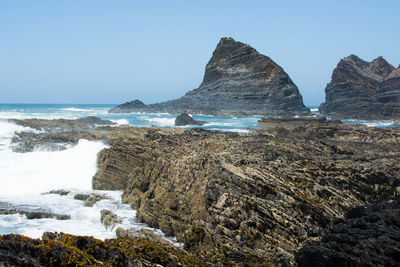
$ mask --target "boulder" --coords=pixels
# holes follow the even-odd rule
[[[198,125],[200,126],[205,124],[207,122],[203,121],[198,121],[194,119],[189,115],[186,113],[181,113],[175,120],[175,126],[181,126],[194,125]]]

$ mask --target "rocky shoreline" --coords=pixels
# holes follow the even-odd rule
[[[316,120],[311,123],[306,119],[301,123],[297,122],[295,127],[275,127],[265,130],[255,130],[249,134],[215,132],[198,129],[168,129],[100,126],[86,130],[45,132],[14,140],[22,151],[46,143],[74,144],[77,140],[90,136],[89,140],[101,140],[110,146],[99,153],[97,163],[98,169],[93,179],[93,189],[123,190],[123,201],[135,209],[140,220],[173,236],[183,243],[185,252],[211,264],[222,262],[233,264],[288,265],[315,262],[315,256],[324,251],[330,251],[322,261],[328,263],[339,254],[344,263],[354,263],[373,264],[377,262],[352,251],[342,250],[350,235],[356,241],[360,236],[348,230],[354,219],[363,218],[357,221],[360,229],[366,229],[369,245],[365,248],[358,248],[366,253],[373,249],[377,259],[383,255],[387,262],[398,262],[397,253],[390,248],[399,240],[395,238],[387,243],[368,239],[368,233],[382,228],[382,216],[370,223],[368,213],[372,208],[365,208],[368,212],[353,218],[352,209],[357,206],[368,206],[383,202],[396,203],[400,190],[400,128],[380,129],[357,125],[346,125],[333,121],[327,122]],[[386,220],[382,232],[386,236],[398,235],[399,230],[395,220]],[[390,208],[381,208],[383,214],[398,214],[399,206],[388,204]],[[112,221],[113,216],[105,211],[103,217],[110,216],[108,221]],[[332,236],[335,232],[335,247],[330,242]],[[286,118],[281,123],[289,123]]]

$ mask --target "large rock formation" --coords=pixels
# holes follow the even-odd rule
[[[310,113],[304,105],[297,87],[281,67],[268,57],[260,54],[253,48],[248,45],[236,41],[231,38],[222,38],[216,48],[206,67],[203,81],[199,88],[188,92],[181,98],[165,102],[146,106],[138,100],[122,104],[110,110],[110,112],[141,112],[198,113],[206,114],[221,115],[280,114],[289,115]]]
[[[390,248],[398,233],[398,220],[391,220],[399,215],[397,206],[386,210],[376,221],[376,216],[363,215],[353,222],[353,207],[390,200],[400,195],[400,128],[382,129],[315,120],[292,129],[277,127],[267,130],[258,130],[251,134],[223,133],[203,130],[167,129],[102,126],[90,133],[92,138],[104,140],[110,146],[98,154],[98,169],[93,179],[94,189],[123,190],[123,200],[137,210],[137,217],[154,227],[161,228],[166,234],[176,236],[179,241],[185,243],[185,249],[213,262],[234,261],[242,265],[289,263],[294,263],[296,252],[299,263],[315,262],[320,252],[329,260],[338,255],[350,260],[357,256],[357,247],[348,250],[347,242],[352,242],[362,235],[363,241],[363,255],[384,255],[389,261],[397,259],[397,251]],[[52,133],[42,133],[32,137],[36,142],[65,141]],[[369,236],[375,232],[390,236],[388,246],[384,245],[382,239]],[[84,136],[86,132],[66,132],[65,135]],[[345,214],[350,214],[339,226],[337,218],[343,218]],[[383,218],[387,218],[383,223],[369,223],[369,219],[379,222]],[[352,226],[364,227],[365,233],[360,232]],[[301,250],[307,244],[311,245]]]
[[[189,130],[130,129],[107,140],[111,147],[100,152],[98,159],[98,170],[93,179],[94,189],[123,189],[123,200],[136,209],[138,218],[154,227],[160,228],[167,234],[176,236],[191,251],[201,251],[238,261],[292,262],[294,254],[307,242],[319,239],[321,233],[335,218],[343,216],[349,208],[388,199],[399,192],[399,181],[400,136],[399,129],[382,129],[344,125],[337,123],[321,124],[313,123],[294,129],[275,128],[267,131],[258,131],[252,135],[210,132],[203,130]]]
[[[325,103],[321,104],[319,109],[322,114],[329,115],[339,118],[370,119],[396,119],[400,118],[400,66],[396,69],[380,56],[371,62],[366,62],[354,55],[352,55],[341,60],[333,72],[331,81],[325,89],[326,97]]]

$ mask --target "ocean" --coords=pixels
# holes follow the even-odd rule
[[[7,119],[27,119],[31,118],[52,119],[75,119],[90,116],[94,116],[113,121],[120,125],[127,124],[138,127],[159,127],[163,128],[174,127],[174,120],[178,114],[148,114],[144,113],[126,114],[109,114],[107,110],[116,105],[84,104],[0,104],[0,209],[17,209],[27,211],[39,211],[59,214],[70,215],[71,220],[57,220],[52,218],[36,219],[28,219],[26,215],[16,214],[0,215],[0,234],[17,233],[38,239],[46,231],[53,231],[69,233],[79,235],[87,235],[102,239],[116,237],[116,227],[135,229],[147,228],[162,236],[161,230],[153,229],[144,224],[136,222],[136,212],[126,204],[121,203],[121,191],[100,191],[91,189],[91,180],[96,171],[96,154],[107,146],[100,142],[90,142],[82,139],[77,145],[62,151],[49,151],[41,150],[25,153],[14,153],[10,147],[12,138],[16,132],[35,130],[13,124]],[[208,121],[201,128],[218,131],[249,132],[248,128],[257,128],[258,120],[263,116],[237,117],[224,117],[201,115],[192,115],[197,120]],[[122,220],[115,228],[106,228],[100,221],[100,213],[101,209],[107,209],[118,215]],[[86,207],[81,200],[74,199],[75,195],[80,193],[95,193],[107,196],[107,198],[98,202],[92,207]],[[400,126],[393,121],[373,121],[343,120],[348,124],[361,124],[378,127],[396,127]],[[50,191],[60,189],[70,191],[68,195],[49,194]],[[318,114],[317,107],[310,107],[313,113]]]

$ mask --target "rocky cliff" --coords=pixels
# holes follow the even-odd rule
[[[231,38],[222,38],[216,48],[206,68],[203,81],[199,88],[188,92],[181,98],[157,104],[145,105],[138,100],[125,103],[115,107],[109,112],[145,112],[196,113],[219,115],[282,114],[289,115],[310,113],[304,105],[298,89],[284,70],[268,57],[260,54],[253,48],[248,45],[236,41]]]
[[[354,55],[352,55],[341,60],[333,72],[331,81],[327,86],[325,90],[326,96],[326,102],[320,105],[319,109],[322,114],[329,115],[339,118],[372,119],[396,119],[400,118],[400,68],[396,69],[380,56],[371,62],[366,62]]]

